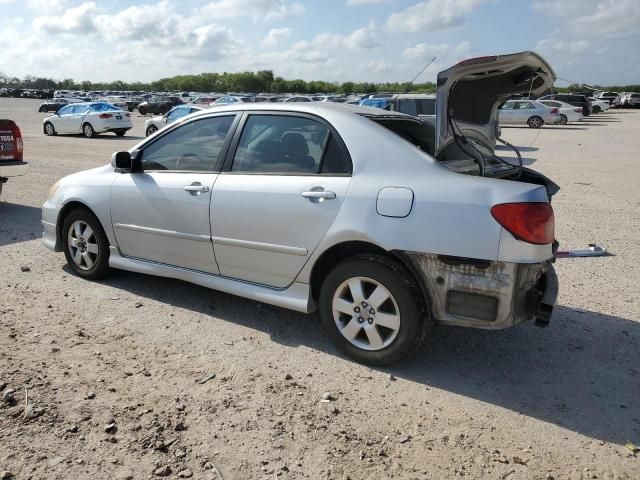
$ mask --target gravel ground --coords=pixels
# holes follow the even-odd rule
[[[120,139],[110,134],[91,139],[71,136],[45,137],[35,100],[0,99],[0,117],[12,118],[21,125],[30,171],[6,184],[0,205],[0,393],[0,468],[0,478],[67,479],[185,478],[212,479],[414,479],[640,479],[640,460],[624,443],[640,444],[640,252],[638,169],[640,111],[614,111],[594,116],[579,125],[503,129],[507,140],[521,147],[526,162],[555,180],[563,189],[554,199],[557,235],[563,247],[583,247],[591,241],[606,245],[614,255],[600,258],[558,260],[561,293],[550,327],[542,330],[529,323],[496,333],[448,327],[434,330],[414,359],[391,369],[372,369],[346,360],[320,332],[318,319],[176,281],[118,271],[99,283],[86,282],[71,274],[62,256],[41,246],[40,209],[50,185],[63,175],[105,164],[113,151],[129,148],[143,136],[143,119],[135,114],[133,134]]]

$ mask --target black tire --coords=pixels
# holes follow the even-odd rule
[[[43,107],[39,107],[38,112],[41,113],[45,111],[45,108]]]
[[[559,123],[561,125],[566,125],[568,123],[568,119],[565,114],[560,114]]]
[[[601,107],[597,105],[592,107],[592,113],[600,113],[601,109]]]
[[[57,133],[54,126],[50,122],[46,122],[43,126],[43,132],[45,135],[52,136],[56,135]]]
[[[528,119],[527,123],[530,128],[541,128],[544,124],[544,122],[542,118],[538,116],[533,116]]]
[[[147,137],[155,133],[158,129],[155,125],[151,125],[147,128],[146,133],[146,135]]]
[[[126,130],[117,130],[113,132],[116,134],[114,135],[121,137],[125,135],[126,134]]]
[[[88,138],[92,138],[96,136],[96,132],[95,131],[90,123],[84,123],[82,129],[83,135]]]
[[[76,275],[86,279],[96,280],[105,276],[109,270],[109,242],[104,231],[97,218],[87,209],[79,208],[72,211],[65,217],[62,228],[62,244],[66,259],[70,267]],[[74,224],[78,222],[83,222],[91,228],[93,233],[89,238],[79,237],[88,243],[95,243],[97,246],[97,253],[94,259],[92,255],[93,266],[90,268],[84,268],[75,261],[69,246],[69,230],[74,228]],[[74,251],[81,249],[81,247],[76,247]],[[85,267],[88,265],[85,260]]]
[[[326,277],[321,287],[319,298],[319,308],[323,326],[328,335],[342,352],[358,362],[373,365],[386,365],[395,363],[413,353],[422,342],[427,324],[426,306],[420,291],[411,275],[400,263],[387,257],[376,255],[360,255],[345,260],[337,265]],[[380,284],[390,293],[395,303],[384,303],[378,307],[379,312],[371,311],[373,316],[382,312],[383,305],[389,305],[393,310],[397,307],[400,318],[399,327],[395,335],[387,336],[387,341],[391,340],[384,348],[369,350],[359,347],[346,338],[338,329],[337,322],[357,322],[356,315],[370,316],[368,313],[341,314],[338,320],[334,320],[333,307],[333,298],[344,285],[346,281],[355,277],[364,277]],[[383,333],[388,332],[384,327],[375,325],[364,325],[372,322],[360,320],[359,334],[354,337],[359,342],[358,337],[367,338],[366,329],[373,326],[384,341]],[[363,303],[363,309],[372,307]],[[369,300],[368,295],[364,300]]]
[[[139,106],[138,111],[140,115],[146,115],[147,112],[146,111],[144,108],[140,108]]]

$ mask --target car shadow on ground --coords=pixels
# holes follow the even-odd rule
[[[397,377],[511,410],[599,440],[621,444],[630,439],[638,439],[640,428],[640,412],[638,408],[640,393],[640,323],[628,319],[557,305],[550,326],[544,330],[528,323],[500,331],[492,331],[447,327],[430,329],[424,344],[414,357],[394,367],[376,369]],[[211,316],[211,322],[229,322],[268,333],[273,341],[293,347],[303,345],[330,355],[343,356],[322,333],[317,313],[309,316],[203,288],[182,281],[117,271],[102,282],[109,286],[180,308]]]
[[[539,150],[539,148],[538,147],[528,146],[517,146],[513,145],[521,152],[531,152]],[[505,145],[496,145],[496,151],[507,151],[511,152],[512,150],[511,148]]]
[[[11,203],[5,202],[0,200],[0,246],[29,241],[39,238],[42,234],[41,217],[41,209],[25,205]]]
[[[502,129],[521,129],[539,131],[542,129],[549,129],[549,128],[565,130],[587,130],[587,127],[568,125],[570,126],[563,126],[550,124],[546,124],[540,129],[532,129],[526,125],[520,126],[516,126],[512,125],[508,126],[501,126]]]

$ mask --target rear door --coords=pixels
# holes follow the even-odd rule
[[[282,289],[291,284],[332,224],[340,209],[351,179],[351,163],[347,151],[335,130],[324,121],[314,116],[283,112],[273,113],[251,113],[245,116],[242,128],[237,134],[223,171],[214,186],[211,208],[212,228],[215,254],[222,275]]]

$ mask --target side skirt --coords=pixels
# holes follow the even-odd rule
[[[117,248],[110,245],[110,252],[109,265],[114,268],[152,275],[182,280],[215,290],[304,313],[309,313],[315,310],[316,306],[310,294],[310,285],[302,283],[295,282],[284,290],[275,289],[251,283],[177,267],[149,261],[121,256]]]

